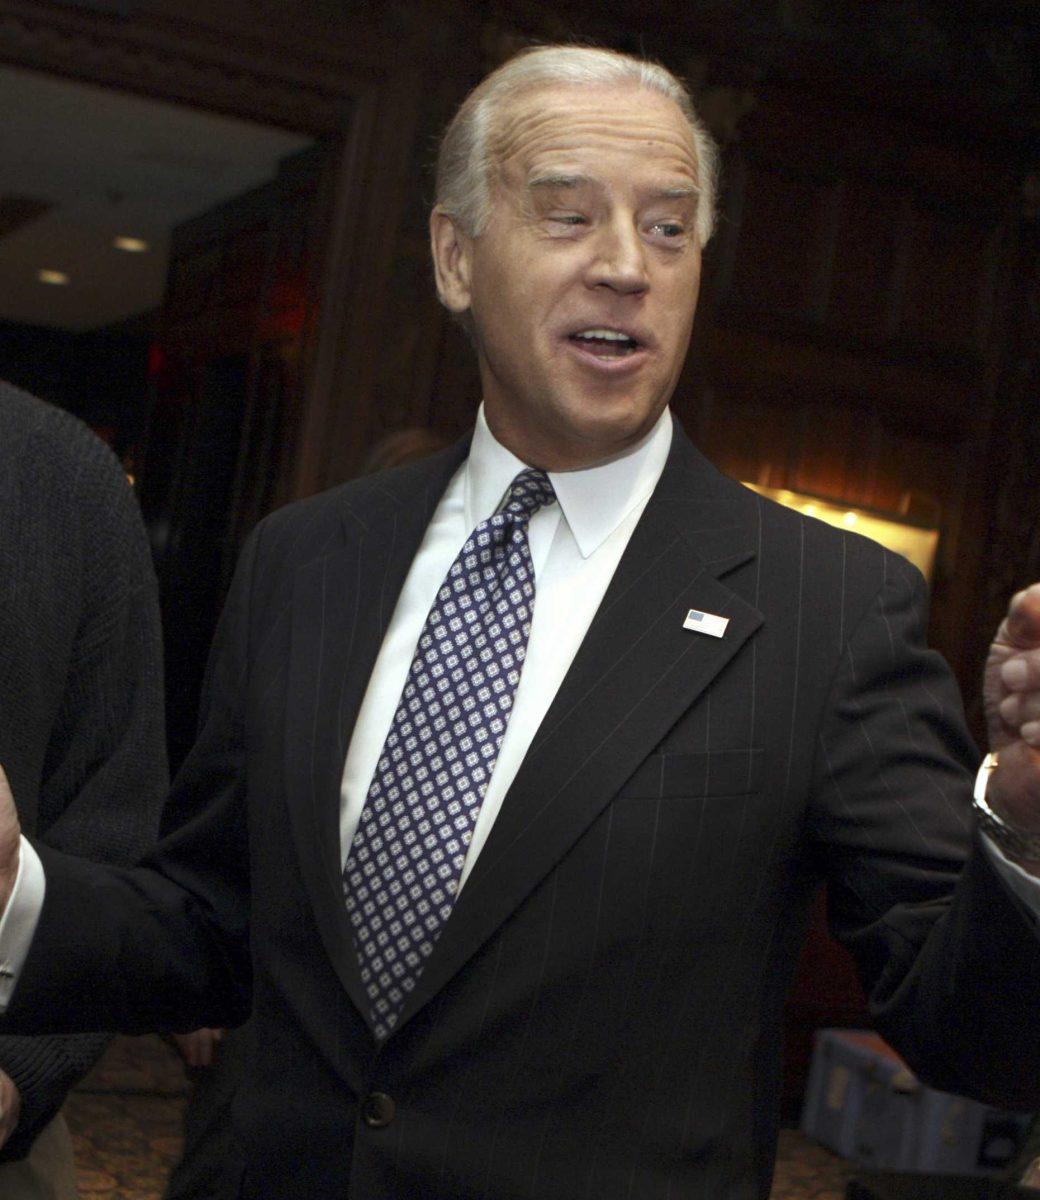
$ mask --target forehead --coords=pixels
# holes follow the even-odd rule
[[[572,168],[593,174],[616,165],[628,171],[643,164],[657,175],[698,182],[697,154],[689,124],[676,102],[656,91],[632,84],[616,86],[562,85],[545,86],[523,92],[499,114],[491,146],[493,158],[509,182],[521,184],[544,173]]]

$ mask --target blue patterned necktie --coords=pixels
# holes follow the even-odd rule
[[[528,521],[535,511],[556,501],[546,473],[527,468],[514,479],[502,509],[477,525],[458,554],[438,592],[421,633],[402,694],[384,744],[344,868],[345,896],[376,1037],[384,1040],[392,1030],[452,910],[471,837],[508,722],[529,639],[536,585],[528,541]]]

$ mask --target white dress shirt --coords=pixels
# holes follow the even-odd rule
[[[492,828],[503,799],[591,623],[635,527],[661,475],[671,443],[672,421],[667,409],[642,441],[615,459],[582,470],[549,474],[559,503],[540,509],[530,520],[529,539],[536,584],[536,601],[527,653],[511,716],[471,839],[459,887],[463,886]],[[494,438],[480,409],[469,456],[456,473],[436,509],[406,579],[371,676],[348,749],[341,788],[341,863],[346,860],[374,771],[403,688],[418,639],[439,586],[473,528],[500,508],[512,480],[527,466]],[[45,893],[45,874],[35,850],[23,837],[19,872],[14,891],[0,922],[0,1013],[8,1004],[35,932]],[[1011,862],[984,836],[982,842],[1002,877],[1040,924],[1040,881]]]
[[[469,845],[459,887],[463,886],[490,832],[505,796],[536,732],[586,634],[635,527],[664,468],[671,442],[672,422],[667,409],[640,443],[614,459],[582,470],[549,474],[558,502],[537,511],[529,522],[529,540],[535,576],[535,604],[527,652],[509,721]],[[403,690],[417,642],[437,592],[461,548],[476,525],[498,511],[513,480],[527,466],[494,438],[480,408],[468,458],[456,473],[438,505],[406,579],[369,682],[346,756],[341,795],[341,859],[345,862],[382,748]]]

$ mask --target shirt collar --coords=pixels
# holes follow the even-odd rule
[[[650,431],[639,442],[611,460],[581,470],[549,473],[562,512],[583,558],[588,558],[638,505],[645,501],[656,485],[664,467],[671,443],[672,425],[670,411],[666,408]],[[496,439],[488,427],[481,403],[466,466],[465,507],[467,527],[471,529],[496,511],[513,479],[527,466]]]

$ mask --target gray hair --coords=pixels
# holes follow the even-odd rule
[[[474,237],[483,231],[491,212],[491,177],[495,166],[492,148],[495,122],[504,104],[524,91],[537,87],[565,84],[590,85],[634,85],[656,91],[675,102],[689,123],[697,158],[700,190],[696,227],[701,247],[709,240],[714,226],[719,154],[714,142],[696,113],[688,92],[679,80],[661,65],[610,50],[576,45],[557,45],[525,49],[486,77],[467,97],[442,136],[437,162],[436,203]]]

